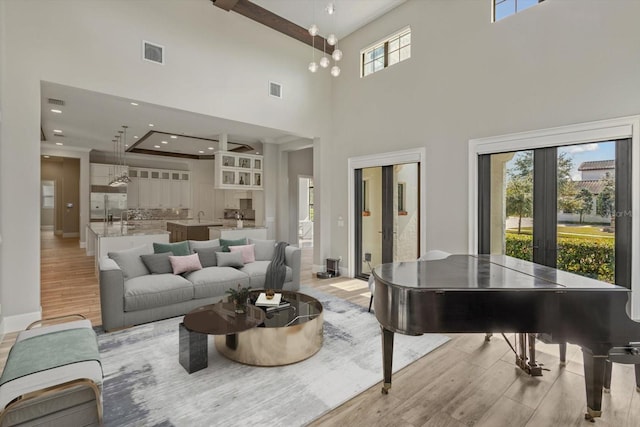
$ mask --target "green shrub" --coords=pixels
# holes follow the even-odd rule
[[[614,283],[614,268],[615,262],[614,239],[592,239],[559,237],[558,242],[558,250],[557,269],[570,272],[611,283]],[[506,233],[506,255],[526,260],[532,261],[532,236]]]

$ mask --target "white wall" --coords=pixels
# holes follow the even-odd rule
[[[331,200],[322,206],[338,206],[328,212],[333,216],[321,233],[331,237],[329,252],[342,255],[347,251],[348,233],[337,225],[336,217],[345,213],[339,206],[347,206],[347,158],[356,156],[420,147],[426,147],[426,179],[428,196],[426,210],[426,250],[437,248],[453,253],[467,252],[469,214],[467,164],[468,141],[473,138],[637,114],[640,110],[640,51],[638,47],[640,2],[624,0],[576,0],[548,1],[494,24],[490,23],[490,1],[449,0],[445,1],[411,0],[340,42],[344,55],[341,75],[332,88],[333,129],[329,148],[331,162],[324,162],[321,174],[331,192],[327,194]],[[412,28],[412,58],[365,78],[359,78],[358,54],[360,49],[408,25]],[[633,183],[637,192],[640,183]]]
[[[289,152],[288,159],[288,195],[289,223],[287,237],[287,242],[296,245],[298,241],[299,195],[298,187],[299,185],[299,177],[304,176],[308,177],[313,176],[313,148],[307,148],[301,150]]]
[[[330,75],[321,73],[311,74],[306,71],[310,47],[234,13],[228,13],[204,0],[75,1],[71,0],[1,0],[0,19],[3,30],[1,45],[3,65],[0,82],[3,91],[0,106],[3,116],[0,138],[0,233],[11,252],[0,251],[0,293],[4,315],[13,319],[5,328],[11,331],[40,316],[39,229],[40,81],[47,81],[184,110],[265,126],[304,136],[327,136],[326,125],[329,120]],[[166,64],[161,66],[140,60],[142,39],[165,45]],[[269,79],[284,84],[285,99],[269,98],[267,91]],[[20,176],[20,185],[15,185],[15,176]]]

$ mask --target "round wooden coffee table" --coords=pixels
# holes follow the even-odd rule
[[[179,326],[179,360],[181,365],[190,373],[206,368],[208,364],[208,356],[207,335],[215,335],[222,339],[229,348],[234,348],[237,344],[238,333],[251,329],[264,322],[266,315],[263,310],[253,305],[247,305],[247,313],[239,314],[234,312],[235,304],[230,302],[222,302],[208,305],[197,308],[185,315],[183,321]]]
[[[235,335],[236,340],[231,346],[224,336],[216,335],[214,341],[217,351],[230,359],[245,364],[257,366],[277,366],[295,363],[310,357],[320,350],[323,342],[323,308],[321,303],[313,297],[298,292],[286,291],[276,291],[282,294],[282,299],[288,303],[278,307],[263,307],[257,309],[266,314],[264,322],[257,327],[248,329]],[[260,293],[265,290],[252,291],[250,299],[254,302]]]

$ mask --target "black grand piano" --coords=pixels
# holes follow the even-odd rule
[[[582,346],[587,403],[586,418],[591,420],[601,415],[602,393],[607,363],[614,362],[635,364],[636,383],[640,392],[640,324],[630,319],[626,309],[631,294],[629,289],[502,255],[452,255],[443,260],[402,262],[379,265],[373,272],[376,284],[374,300],[376,317],[382,328],[384,395],[391,387],[391,381],[394,332],[415,336],[425,333],[509,333],[544,334],[550,342],[561,344],[570,343]]]

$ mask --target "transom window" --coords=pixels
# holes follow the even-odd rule
[[[406,28],[361,51],[361,76],[363,77],[405,60],[411,57],[411,32],[410,28]]]
[[[493,0],[493,22],[495,22],[519,12],[535,5],[544,1],[545,0]]]

